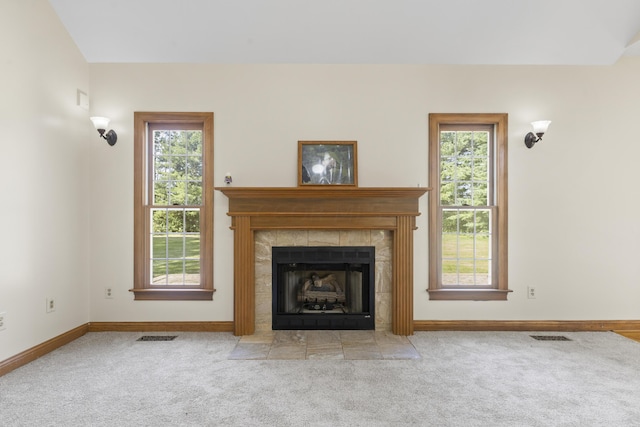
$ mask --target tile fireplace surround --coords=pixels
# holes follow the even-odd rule
[[[234,335],[252,335],[257,330],[270,330],[270,247],[278,245],[318,246],[368,245],[376,246],[376,313],[376,329],[386,329],[390,326],[392,333],[399,335],[413,335],[413,232],[415,228],[415,217],[419,215],[418,200],[429,188],[368,188],[329,186],[280,188],[264,187],[218,187],[229,199],[228,215],[232,217],[231,227],[234,232]]]

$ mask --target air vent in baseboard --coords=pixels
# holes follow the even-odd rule
[[[571,341],[570,339],[564,336],[548,335],[531,335],[531,337],[537,340],[544,341]]]
[[[170,341],[174,340],[177,336],[162,336],[156,335],[158,336],[143,336],[136,340],[138,341]]]

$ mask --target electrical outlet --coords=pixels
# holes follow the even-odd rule
[[[47,298],[46,301],[46,312],[49,313],[54,312],[56,308],[56,303],[54,299],[52,298]]]
[[[528,288],[527,286],[527,298],[531,299],[535,299],[536,297],[536,288],[534,287],[529,286]]]
[[[6,312],[1,312],[0,315],[0,331],[2,331],[6,329]]]
[[[104,298],[109,299],[113,299],[113,289],[109,287],[106,287],[104,290]]]

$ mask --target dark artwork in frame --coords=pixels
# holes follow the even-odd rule
[[[357,141],[298,141],[298,186],[330,185],[357,186]]]

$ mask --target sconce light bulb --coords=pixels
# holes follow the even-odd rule
[[[110,119],[106,117],[94,116],[89,118],[93,123],[96,129],[98,130],[102,129],[103,131],[108,128],[109,123]]]
[[[525,137],[525,144],[528,148],[532,148],[534,144],[541,140],[545,132],[546,132],[551,121],[547,120],[540,121],[535,121],[531,123],[533,128],[533,132],[529,132]]]
[[[551,122],[551,121],[547,120],[543,120],[541,121],[535,121],[531,123],[533,130],[534,133],[539,136],[543,135],[547,130]]]
[[[112,130],[106,131],[109,125],[110,119],[106,117],[94,116],[90,118],[94,126],[99,133],[100,137],[106,140],[110,146],[114,146],[117,141],[117,136],[116,132]]]

